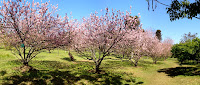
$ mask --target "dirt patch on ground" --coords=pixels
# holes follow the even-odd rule
[[[23,65],[23,66],[12,68],[15,70],[22,72],[32,71],[37,70],[31,66],[27,66]]]

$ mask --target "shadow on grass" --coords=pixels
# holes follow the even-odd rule
[[[200,76],[200,69],[195,67],[178,67],[174,68],[167,68],[158,70],[158,72],[163,72],[167,74],[169,75],[167,76],[173,77],[181,75],[188,76]]]
[[[110,68],[114,68],[112,69],[116,68],[115,69],[119,68],[123,67],[121,68],[126,67],[135,67],[133,63],[129,60],[124,60],[122,61],[107,61],[107,62],[102,64],[102,67],[107,68],[105,67]],[[138,62],[138,66],[141,67],[148,68],[153,66],[154,65],[160,65],[164,63],[160,62],[157,62],[157,64],[153,64],[153,62],[149,61],[141,60]]]
[[[200,68],[200,64],[197,64],[196,67],[199,68]]]
[[[102,84],[111,85],[109,84],[116,85],[121,85],[122,84],[121,80],[122,80],[121,76],[117,75],[107,74],[109,73],[102,73],[104,74],[99,74],[85,75],[80,75],[80,78],[83,79],[88,80],[93,84]]]
[[[51,83],[55,85],[64,85],[65,83],[68,84],[73,84],[79,80],[80,80],[80,78],[75,76],[75,75],[69,73],[71,72],[67,71],[59,71],[57,70],[48,72],[44,71],[34,70],[33,71],[25,72],[27,73],[22,73],[22,75],[16,75],[5,78],[5,80],[11,81],[14,83],[7,82],[3,83],[4,85],[11,84],[17,85],[20,84],[27,84],[24,82],[31,82],[31,84],[36,85],[48,85],[46,84]],[[48,82],[49,81],[51,82]]]
[[[0,76],[5,76],[3,75],[7,74],[7,72],[3,70],[4,71],[0,71]]]
[[[131,67],[135,66],[131,63],[133,62],[127,61],[107,61],[106,63],[102,64],[102,67],[109,67],[107,68],[112,67],[110,68],[114,67],[112,68],[125,67]]]
[[[69,67],[69,66],[65,64],[67,63],[63,63],[58,61],[41,61],[33,60],[35,61],[31,61],[30,64],[32,64],[36,67],[42,67],[42,69],[48,69],[46,68],[51,69],[64,69]]]
[[[4,49],[6,48],[0,47],[0,49]]]
[[[153,65],[160,65],[164,63],[158,61],[156,64],[155,64],[151,61],[140,60],[138,66],[144,67],[146,69],[147,68],[151,68]]]
[[[188,61],[190,62],[184,62],[180,64],[182,65],[198,65],[198,63],[194,61]],[[179,63],[178,61],[177,63]]]
[[[70,85],[77,84],[78,81],[82,79],[83,79],[91,83],[92,84],[100,84],[111,85],[109,84],[116,85],[121,85],[124,83],[120,82],[123,80],[120,75],[116,75],[111,73],[95,74],[89,74],[91,73],[85,74],[78,74],[81,76],[77,76],[77,73],[73,73],[70,71],[61,71],[57,70],[53,71],[37,70],[35,70],[33,71],[26,72],[21,74],[23,75],[16,75],[5,78],[4,79],[4,80],[8,80],[2,84],[5,85],[12,84],[16,85],[21,84],[27,84],[27,83],[35,85],[45,85],[49,84],[58,85]],[[129,78],[131,79],[125,79],[126,83],[130,83],[141,84],[144,82],[136,82],[135,79]]]
[[[61,58],[62,60],[73,61],[68,57],[64,57],[66,58]],[[76,59],[73,60],[76,61]]]
[[[132,84],[143,84],[143,82],[136,82],[135,78],[131,76],[129,76],[129,74],[118,73],[106,71],[106,70],[99,74],[96,74],[90,71],[94,65],[94,63],[92,62],[87,62],[75,61],[76,63],[77,64],[67,65],[64,63],[56,61],[42,61],[32,60],[30,64],[32,63],[33,66],[39,68],[37,69],[42,69],[44,70],[40,70],[34,69],[36,70],[31,70],[28,72],[23,72],[12,76],[8,76],[2,77],[4,79],[3,82],[4,85],[13,84],[15,85],[20,84],[25,84],[42,85],[46,85],[50,84],[57,85],[64,85],[83,84],[97,84],[101,85],[103,84],[108,85],[113,84],[113,85]],[[130,62],[125,62],[118,61],[114,62],[110,62],[110,64],[105,67],[111,67],[116,63],[118,64],[116,65],[121,65],[132,66],[128,63]],[[20,61],[11,61],[14,63],[18,62]],[[3,76],[5,72],[2,72]],[[59,69],[60,70],[55,70],[55,69]],[[128,76],[129,77],[124,77],[124,76]],[[103,67],[104,69],[104,66],[102,66]]]
[[[154,63],[150,61],[140,60],[139,62],[143,64],[152,64]],[[160,62],[157,63],[160,64]]]

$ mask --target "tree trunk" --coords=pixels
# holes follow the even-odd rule
[[[100,71],[100,66],[105,56],[103,56],[103,57],[99,59],[96,63],[95,73],[99,73]]]
[[[100,68],[100,64],[97,64],[95,69],[95,73],[99,73],[100,71],[99,66]]]
[[[154,64],[157,64],[157,61],[155,59]]]
[[[135,61],[134,65],[135,65],[136,68],[138,64],[138,61]]]
[[[29,66],[28,63],[29,62],[24,61],[23,64],[25,66]]]
[[[133,58],[133,52],[131,52],[131,57],[130,55],[129,60],[131,60],[133,62],[131,59]],[[127,54],[127,56],[128,56],[128,55]]]
[[[70,56],[70,60],[73,61],[74,61],[74,57],[73,56],[70,52],[70,50],[68,54]]]
[[[122,59],[124,59],[124,53],[123,51],[123,55]]]
[[[51,52],[51,50],[47,50],[49,51],[50,54]]]

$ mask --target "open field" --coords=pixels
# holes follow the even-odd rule
[[[30,65],[36,69],[30,72],[22,72],[23,68],[19,70],[20,66],[22,65],[13,54],[9,51],[1,48],[0,51],[0,84],[26,84],[43,85],[47,84],[50,85],[77,84],[84,85],[84,84],[88,85],[99,84],[112,84],[117,85],[126,84],[137,85],[135,84],[150,85],[200,85],[200,65],[189,65],[187,64],[180,66],[174,58],[170,58],[165,61],[159,61],[158,64],[152,64],[152,60],[147,58],[142,58],[139,63],[138,67],[134,67],[131,62],[123,61],[113,56],[106,57],[101,66],[102,72],[99,74],[93,74],[94,63],[93,62],[80,57],[74,52],[72,52],[74,57],[75,57],[76,61],[70,61],[68,54],[68,52],[60,50],[55,50],[51,53],[43,52],[30,62]]]

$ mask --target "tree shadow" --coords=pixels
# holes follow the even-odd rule
[[[149,61],[141,60],[138,62],[138,66],[140,66],[146,69],[149,68],[153,67],[151,66],[154,65],[153,62]],[[159,62],[158,61],[156,65],[158,64],[162,64]]]
[[[93,69],[94,62],[88,62],[76,61],[75,60],[76,64],[68,65],[65,63],[60,62],[56,61],[40,61],[34,60],[29,63],[35,63],[33,64],[34,66],[32,67],[36,67],[37,65],[37,69],[30,70],[26,72],[20,72],[20,69],[19,71],[20,73],[15,74],[11,76],[6,76],[2,77],[3,79],[3,85],[13,84],[15,85],[20,84],[24,84],[42,85],[54,84],[57,85],[71,85],[76,84],[81,82],[83,85],[82,78],[88,85],[87,81],[88,82],[92,84],[104,84],[108,85],[112,84],[116,85],[127,84],[142,84],[142,82],[136,82],[135,78],[131,76],[128,75],[130,74],[112,72],[106,71],[106,70],[99,74],[93,73],[95,72],[90,72],[91,69]],[[114,62],[109,62],[109,64],[104,64],[103,68],[108,67],[112,67],[116,65],[117,66],[121,66],[119,65],[126,66],[131,66],[129,62],[113,61]],[[21,63],[18,61],[11,61],[14,63],[18,62]],[[5,75],[5,72],[2,72],[3,75]],[[17,69],[13,69],[15,70],[18,72],[18,70]],[[125,78],[123,76],[129,76]],[[59,69],[60,70],[55,70],[55,69]]]
[[[46,85],[46,82],[42,79],[40,79],[40,78],[42,74],[40,71],[34,70],[26,73],[22,73],[21,77],[20,75],[16,75],[4,78],[4,80],[7,80],[7,82],[4,82],[3,85],[5,85],[12,84],[9,82],[13,82],[11,83],[15,85],[22,84],[26,84],[23,82],[32,82],[32,84],[42,85]]]
[[[83,79],[89,80],[92,84],[100,84],[111,85],[109,84],[116,85],[122,85],[121,79],[122,80],[121,76],[113,75],[105,73],[103,74],[96,74],[95,76],[85,75],[81,75],[80,78]],[[103,80],[98,80],[101,79]]]
[[[3,70],[4,71],[0,71],[0,76],[5,76],[3,75],[7,74],[7,72]]]
[[[188,61],[181,63],[181,65],[195,65],[199,64],[195,61]],[[178,61],[177,63],[179,63]]]
[[[98,74],[82,75],[79,77],[82,79],[89,80],[92,84],[96,85],[100,84],[101,85],[122,85],[127,83],[127,85],[134,84],[143,84],[143,82],[139,81],[141,82],[136,82],[136,79],[132,77],[131,77],[124,79],[122,77],[123,74],[118,74],[102,71]]]
[[[154,62],[149,61],[141,60],[138,62],[145,64],[152,64]],[[160,63],[159,62],[159,64],[160,64]]]
[[[53,71],[43,70],[31,70],[31,71],[23,73],[21,74],[23,75],[16,75],[4,78],[5,81],[4,81],[2,85],[6,85],[11,84],[15,85],[22,84],[27,84],[28,81],[30,83],[28,84],[39,85],[46,85],[50,84],[57,85],[72,85],[77,84],[78,81],[82,79],[86,80],[91,83],[94,84],[98,84],[111,85],[109,84],[116,85],[123,85],[122,80],[124,80],[121,76],[120,75],[116,75],[112,73],[93,74],[89,73],[87,74],[73,73],[70,71],[61,71],[57,70]],[[142,84],[144,82],[136,82],[136,80],[132,78],[128,79],[125,80],[128,83]]]
[[[61,58],[62,60],[71,61],[73,61],[68,57],[64,57],[66,58]],[[76,59],[73,60],[76,61]]]
[[[0,46],[0,49],[6,49],[4,48]]]
[[[78,77],[76,77],[76,75],[69,72],[71,71],[61,71],[55,70],[57,71],[52,71],[47,74],[49,74],[54,78],[51,80],[51,84],[52,83],[55,85],[56,84],[57,85],[61,85],[70,84],[70,85],[75,83],[81,79]]]
[[[200,64],[197,64],[196,67],[199,68],[200,68]]]
[[[167,74],[169,75],[167,76],[173,77],[181,75],[188,76],[200,76],[200,69],[196,67],[177,67],[173,68],[166,68],[158,70],[158,72],[163,72]]]
[[[102,64],[102,67],[106,68],[105,67],[109,68],[113,68],[126,67],[131,67],[135,66],[131,63],[133,62],[127,61],[107,61],[107,62]]]
[[[49,60],[41,61],[33,60],[29,63],[31,64],[38,68],[43,69],[64,69],[70,67],[66,64],[58,61],[47,61]],[[34,64],[33,65],[33,63],[34,63]]]
[[[36,85],[47,85],[48,83],[52,83],[54,85],[58,85],[73,84],[77,82],[79,79],[80,81],[80,78],[75,76],[75,75],[70,73],[70,71],[58,71],[58,70],[47,72],[49,71],[41,70],[42,71],[38,70],[34,70],[24,73],[21,74],[23,75],[16,75],[5,78],[5,80],[10,81],[13,83],[8,82],[4,82],[3,85],[12,84],[16,85],[21,84],[25,84],[25,82],[31,82],[31,84]]]

